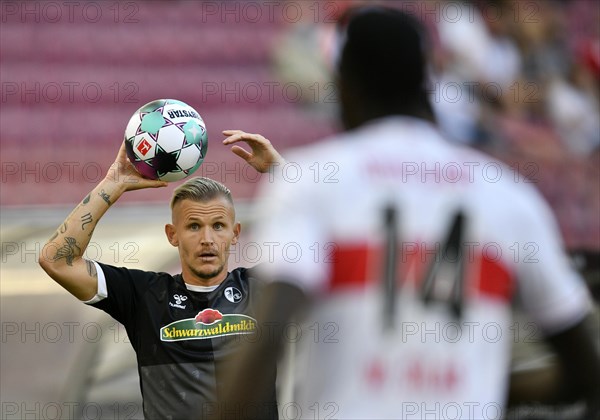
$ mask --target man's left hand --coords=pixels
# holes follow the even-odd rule
[[[224,130],[223,134],[228,137],[222,141],[224,145],[229,145],[233,144],[231,151],[242,158],[259,172],[264,173],[268,172],[271,167],[278,164],[282,165],[286,162],[273,146],[270,141],[260,134],[252,134],[239,130]],[[234,143],[245,142],[251,147],[251,153],[243,148]]]

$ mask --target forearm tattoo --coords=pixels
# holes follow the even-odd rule
[[[108,194],[102,189],[98,194],[110,207],[111,204],[110,199],[110,195]]]
[[[54,257],[52,257],[53,261],[56,261],[63,258],[66,260],[67,265],[72,266],[72,264],[74,257],[79,256],[81,252],[81,248],[77,244],[75,238],[71,237],[66,237],[64,245],[58,249]]]
[[[81,216],[81,221],[82,223],[81,228],[83,231],[86,224],[92,223],[93,219],[91,215],[91,213],[84,214],[86,215]]]
[[[60,234],[61,234],[65,233],[67,229],[67,225],[65,221],[53,235],[49,240],[49,242],[51,242],[55,239],[56,239],[60,232]]]

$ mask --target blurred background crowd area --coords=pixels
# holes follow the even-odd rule
[[[600,245],[600,164],[600,116],[599,103],[600,59],[600,3],[593,1],[545,1],[535,2],[502,1],[478,3],[484,13],[474,23],[454,24],[443,21],[437,26],[440,48],[433,61],[441,81],[475,82],[482,87],[477,101],[434,101],[441,123],[453,139],[466,142],[482,148],[515,168],[530,179],[548,200],[558,217],[567,246],[571,248],[592,248],[598,250]]]
[[[337,48],[336,21],[348,8],[378,3],[361,1],[192,2],[1,2],[0,46],[2,94],[0,122],[2,153],[2,206],[73,204],[79,200],[101,179],[118,150],[128,118],[142,104],[161,97],[183,100],[198,110],[208,125],[209,155],[198,173],[225,182],[239,200],[252,199],[259,179],[220,143],[223,129],[240,129],[265,135],[285,154],[286,149],[315,141],[339,130],[334,68]],[[507,163],[515,172],[524,175],[546,198],[555,212],[568,249],[597,253],[600,249],[600,123],[599,100],[600,66],[600,2],[593,0],[494,0],[467,1],[388,1],[384,4],[410,12],[425,22],[431,45],[431,96],[439,123],[450,140],[479,148]],[[125,197],[122,202],[167,202],[174,185],[162,191],[139,191]],[[326,156],[320,164],[335,162],[335,156]]]
[[[429,89],[438,122],[449,140],[480,149],[507,163],[513,172],[507,176],[519,174],[525,177],[525,181],[538,188],[551,205],[558,219],[567,247],[572,250],[600,250],[600,2],[583,0],[555,1],[474,0],[469,2],[447,1],[393,2],[394,6],[417,16],[426,26],[430,45],[431,80]],[[294,27],[295,35],[287,45],[302,51],[316,51],[315,44],[335,59],[335,48],[327,48],[328,39],[334,38],[335,26],[319,23],[312,28]],[[308,88],[320,74],[310,57],[289,54],[291,48],[279,49],[277,55],[287,80],[302,80]],[[311,35],[314,39],[312,48],[299,48]],[[341,10],[352,6],[347,2],[339,2]],[[328,72],[322,71],[320,76],[325,84]]]

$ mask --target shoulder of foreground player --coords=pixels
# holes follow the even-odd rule
[[[468,179],[469,183],[505,194],[524,200],[526,204],[532,201],[536,202],[540,200],[544,201],[535,184],[540,181],[536,177],[538,168],[536,162],[527,162],[522,164],[510,165],[483,151],[475,149],[469,146],[446,142],[446,150],[440,153],[448,153],[448,159],[443,159],[451,165],[459,165],[463,173]]]
[[[260,284],[264,283],[263,275],[261,277],[261,269],[264,265],[264,262],[252,267],[238,267],[231,271],[228,278],[240,279],[239,280],[247,283],[251,283],[255,284],[260,283]]]
[[[317,161],[321,161],[335,159],[336,155],[343,151],[345,147],[342,146],[349,146],[348,142],[351,140],[352,136],[345,133],[341,133],[318,140],[314,143],[287,150],[285,154],[286,161],[285,165],[303,164]]]

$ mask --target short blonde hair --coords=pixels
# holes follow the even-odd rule
[[[172,210],[177,202],[186,199],[201,202],[209,201],[219,197],[224,197],[233,207],[233,201],[230,190],[223,184],[209,178],[203,177],[193,177],[175,189],[170,204]]]

